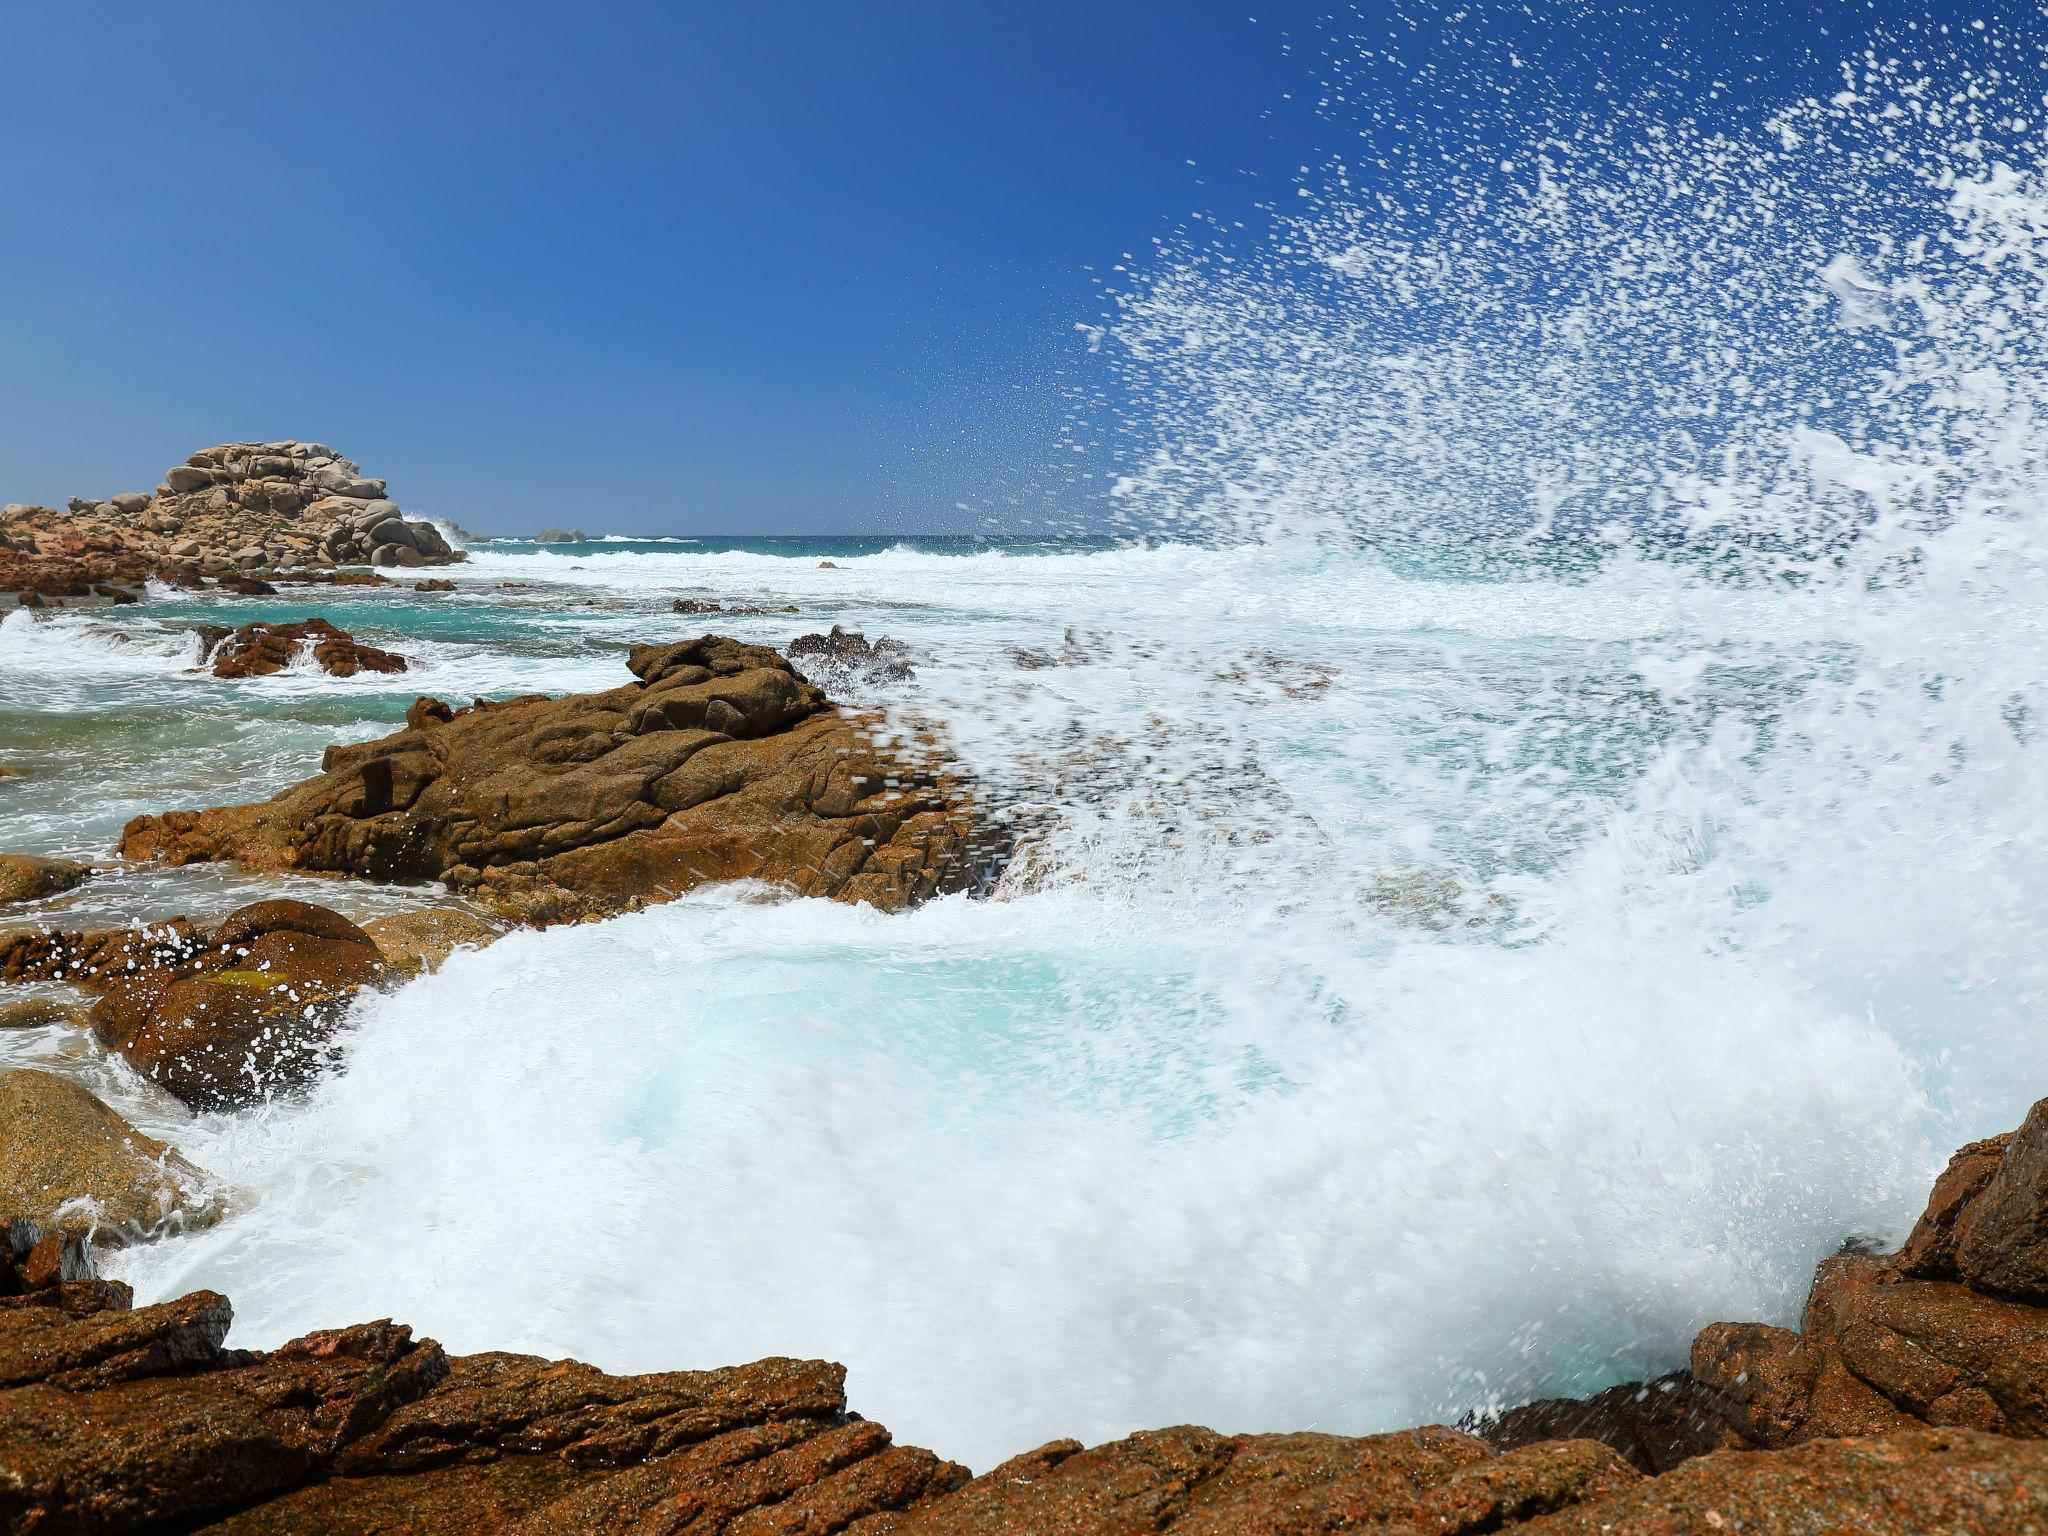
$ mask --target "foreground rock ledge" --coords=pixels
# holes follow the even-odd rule
[[[95,1278],[88,1246],[25,1221],[0,1222],[0,1530],[11,1532],[209,1531],[253,1536],[410,1531],[558,1536],[597,1531],[669,1536],[1312,1536],[1349,1530],[1385,1536],[1470,1536],[1510,1530],[1540,1536],[1726,1536],[1727,1532],[1991,1535],[2048,1529],[2048,1372],[2041,1357],[2042,1233],[2048,1230],[2048,1101],[2016,1133],[1959,1152],[1902,1253],[1864,1263],[1867,1285],[1921,1300],[1847,1324],[1837,1272],[1822,1266],[1805,1335],[1747,1342],[1748,1374],[1720,1372],[1712,1385],[1754,1449],[1703,1449],[1653,1477],[1601,1439],[1537,1437],[1511,1448],[1441,1425],[1359,1438],[1317,1433],[1226,1435],[1190,1425],[1142,1433],[1091,1449],[1059,1440],[975,1476],[848,1410],[842,1366],[781,1358],[720,1370],[612,1376],[580,1364],[505,1353],[453,1358],[389,1320],[312,1334],[267,1353],[227,1349],[230,1303],[210,1291],[135,1310],[127,1287]],[[1920,1411],[1976,1392],[1999,1411],[1981,1427],[1929,1424]],[[1871,1425],[1854,1417],[1865,1392],[1894,1404]],[[1803,1348],[1811,1366],[1782,1363]]]
[[[998,861],[1004,845],[958,779],[881,745],[876,718],[841,712],[773,650],[709,635],[670,646],[634,646],[628,665],[639,681],[599,694],[525,697],[456,710],[432,698],[415,702],[404,730],[372,743],[328,749],[321,774],[264,803],[136,818],[122,834],[123,856],[181,863],[229,859],[252,869],[357,875],[381,880],[442,880],[524,920],[544,923],[617,913],[712,882],[754,877],[804,893],[899,910],[934,895],[974,888]]]

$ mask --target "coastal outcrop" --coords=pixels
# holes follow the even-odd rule
[[[1005,851],[1000,830],[979,810],[967,785],[917,748],[888,746],[879,719],[840,710],[771,649],[710,635],[674,644],[634,646],[627,660],[636,681],[602,693],[483,702],[459,709],[426,697],[413,704],[404,729],[379,741],[328,748],[320,774],[263,803],[139,817],[125,829],[119,850],[131,860],[231,860],[251,869],[355,875],[382,880],[441,880],[522,921],[546,923],[622,911],[717,881],[756,878],[804,894],[899,909],[938,894],[975,888]]]
[[[256,622],[234,629],[210,626],[199,628],[202,661],[216,677],[230,679],[270,675],[288,669],[301,654],[307,654],[322,671],[337,677],[351,677],[362,671],[387,674],[402,672],[410,665],[404,656],[362,642],[321,617],[283,623]]]
[[[1512,1447],[1443,1425],[1358,1437],[1322,1433],[1226,1434],[1191,1425],[1138,1433],[1094,1447],[1059,1439],[976,1475],[936,1453],[904,1445],[848,1407],[842,1366],[779,1357],[725,1369],[613,1376],[581,1364],[506,1353],[454,1357],[389,1320],[318,1332],[263,1353],[228,1348],[231,1304],[209,1290],[137,1309],[127,1288],[95,1276],[90,1246],[22,1219],[0,1222],[0,1528],[45,1533],[172,1528],[253,1536],[417,1530],[557,1536],[593,1531],[711,1536],[1296,1536],[1354,1530],[1384,1536],[1727,1536],[1728,1532],[1856,1531],[1860,1536],[2003,1535],[2048,1523],[2048,1373],[2030,1341],[2048,1194],[2040,1178],[2048,1134],[2048,1100],[2017,1135],[1963,1149],[1901,1254],[1857,1257],[1869,1286],[1907,1297],[1883,1317],[1822,1265],[1803,1339],[1815,1362],[1809,1387],[1786,1391],[1787,1370],[1765,1367],[1750,1398],[1731,1394],[1744,1372],[1723,1372],[1712,1385],[1724,1413],[1770,1399],[1769,1427],[1646,1470],[1602,1439],[1534,1436]],[[1879,1427],[1838,1415],[1849,1375],[1905,1413]],[[1971,1424],[1930,1424],[1937,1403],[1980,1390],[1999,1414]],[[1913,1291],[1948,1285],[1976,1299]],[[1971,1310],[1993,1299],[2013,1317]],[[1958,1327],[1982,1330],[1963,1348]]]
[[[200,450],[168,470],[154,492],[127,492],[101,500],[73,497],[65,510],[13,503],[0,512],[0,588],[47,597],[89,596],[114,583],[129,589],[153,572],[174,583],[253,570],[300,570],[354,564],[406,568],[462,559],[432,522],[405,517],[384,483],[323,444],[287,440],[224,444]]]

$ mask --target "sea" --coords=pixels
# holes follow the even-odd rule
[[[233,1296],[240,1345],[388,1315],[458,1351],[507,1348],[643,1372],[789,1355],[843,1360],[858,1410],[978,1468],[1047,1440],[1194,1421],[1225,1430],[1378,1431],[1673,1370],[1707,1321],[1795,1322],[1815,1263],[1847,1242],[1897,1242],[1953,1146],[2014,1125],[2048,1086],[2048,545],[2044,545],[2048,222],[2038,75],[1919,32],[1849,56],[1839,93],[1691,116],[1666,101],[1557,104],[1523,151],[1416,153],[1396,209],[1321,171],[1260,231],[1193,229],[1129,275],[1098,328],[1125,446],[1105,518],[1067,535],[604,539],[472,544],[452,594],[313,587],[258,600],[163,590],[133,608],[8,613],[0,628],[1,821],[6,849],[104,860],[132,815],[262,798],[315,771],[322,748],[395,730],[409,704],[617,686],[628,645],[715,630],[775,646],[837,624],[911,647],[913,678],[848,678],[839,694],[934,730],[1019,837],[996,888],[893,915],[741,885],[592,924],[522,932],[355,1006],[338,1069],[300,1097],[194,1117],[66,1029],[0,1034],[0,1063],[67,1070],[234,1191],[227,1221],[108,1259],[147,1301],[206,1286]],[[17,919],[109,926],[294,893],[364,918],[451,894],[194,867],[115,869]],[[190,626],[316,615],[414,660],[402,676],[210,678]],[[797,612],[680,614],[678,598]]]

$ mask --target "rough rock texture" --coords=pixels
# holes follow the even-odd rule
[[[772,650],[708,635],[668,646],[634,646],[628,664],[640,681],[599,694],[521,698],[456,710],[429,698],[414,704],[404,730],[376,742],[328,748],[321,774],[262,804],[136,818],[122,834],[124,856],[181,863],[227,858],[256,869],[351,874],[386,880],[440,879],[526,921],[549,922],[624,910],[711,882],[754,877],[808,894],[898,909],[938,893],[974,888],[1004,849],[957,779],[880,744],[874,719],[841,713]]]
[[[0,1208],[33,1218],[46,1228],[96,1236],[103,1242],[120,1242],[212,1225],[223,1213],[223,1201],[214,1181],[170,1147],[139,1132],[80,1085],[50,1072],[26,1068],[0,1073]]]
[[[0,904],[34,900],[75,888],[91,874],[90,867],[74,861],[19,854],[0,854]]]
[[[1528,1524],[1529,1536],[1729,1536],[1733,1533],[1792,1536],[2015,1536],[2048,1529],[2048,1445],[2019,1442],[1970,1431],[1921,1429],[1879,1438],[1823,1440],[1778,1453],[1721,1453],[1694,1460],[1664,1476]]]
[[[145,929],[104,932],[28,931],[0,934],[0,981],[66,981],[99,995],[87,1019],[99,1041],[190,1106],[211,1109],[239,1107],[305,1083],[329,1060],[333,1032],[358,989],[386,978],[389,968],[367,933],[329,909],[294,900],[272,900],[240,908],[209,934],[183,919]]]
[[[21,533],[0,520],[0,592],[17,592],[22,601],[98,597],[119,601],[135,597],[150,573],[150,561],[144,554],[92,533],[82,532],[63,537],[52,537],[35,544],[12,544]],[[56,519],[62,515],[40,508],[30,509]]]
[[[500,1353],[454,1358],[387,1321],[313,1334],[265,1354],[226,1349],[230,1306],[210,1291],[135,1310],[126,1288],[94,1278],[89,1248],[23,1220],[0,1222],[0,1529],[52,1533],[170,1528],[256,1536],[413,1531],[569,1536],[592,1531],[697,1536],[1390,1536],[1724,1536],[1730,1532],[1873,1536],[1994,1536],[2048,1530],[2048,1365],[2038,1351],[2038,1309],[1955,1280],[1980,1254],[2005,1285],[2024,1284],[2045,1198],[2034,1172],[2048,1131],[2046,1106],[2017,1134],[1958,1153],[1907,1249],[1887,1260],[1847,1254],[1822,1265],[1804,1331],[1707,1329],[1695,1375],[1517,1411],[1528,1442],[1509,1448],[1442,1426],[1355,1438],[1321,1433],[1227,1435],[1191,1425],[1146,1432],[1093,1448],[1058,1440],[976,1476],[848,1411],[840,1366],[779,1358],[723,1370],[612,1376],[581,1364]],[[242,940],[278,930],[253,911],[231,933]],[[1600,1438],[1546,1438],[1544,1426],[1592,1428]],[[1926,1423],[1971,1392],[1961,1422]],[[1635,1435],[1628,1458],[1611,1443]]]
[[[585,542],[586,536],[583,531],[571,529],[548,528],[540,531],[534,536],[536,542]]]
[[[484,948],[503,935],[504,928],[471,913],[449,908],[432,908],[377,918],[363,924],[363,932],[372,939],[388,964],[403,974],[412,975],[438,969],[457,947]]]
[[[316,617],[288,623],[255,622],[231,631],[202,628],[202,660],[216,677],[232,679],[273,674],[288,668],[301,652],[309,650],[315,663],[331,676],[348,677],[361,672],[398,673],[409,666],[405,657],[361,642],[324,619]]]
[[[392,567],[444,563],[462,558],[432,524],[405,518],[387,495],[385,481],[363,475],[359,465],[314,442],[229,443],[201,450],[168,471],[154,494],[131,492],[100,500],[73,498],[66,511],[15,504],[0,513],[0,545],[20,553],[12,559],[0,553],[0,589],[48,591],[22,557],[101,562],[94,582],[138,581],[155,565],[168,580],[178,566],[209,575],[249,569],[282,570],[365,562]]]

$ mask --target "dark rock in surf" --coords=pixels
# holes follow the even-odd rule
[[[253,623],[223,634],[214,626],[199,626],[203,648],[202,658],[216,677],[230,679],[269,675],[287,669],[302,652],[308,652],[324,672],[337,677],[351,677],[360,672],[395,673],[406,670],[408,663],[403,656],[361,642],[320,617],[287,623]]]
[[[907,681],[914,675],[908,646],[885,635],[870,644],[862,633],[834,625],[828,634],[811,633],[795,637],[786,651],[801,676],[824,687]]]

